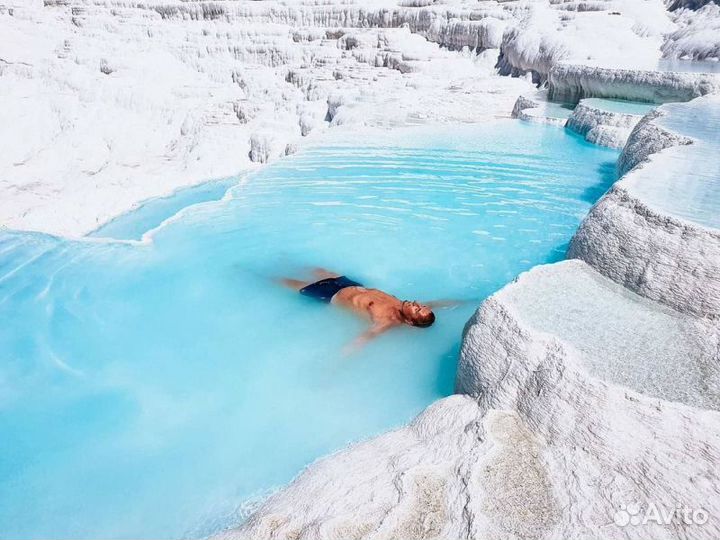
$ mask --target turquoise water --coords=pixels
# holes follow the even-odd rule
[[[484,125],[400,130],[312,148],[260,170],[232,189],[223,201],[198,204],[154,232],[151,244],[91,240],[72,242],[36,234],[0,232],[0,464],[0,538],[166,538],[199,537],[238,523],[257,499],[292,479],[306,464],[349,443],[403,424],[434,400],[451,393],[462,327],[480,301],[530,266],[560,259],[581,218],[612,182],[616,151],[593,146],[564,129],[510,121]],[[330,306],[319,304],[276,285],[274,276],[301,276],[314,265],[332,268],[407,299],[466,299],[461,307],[438,311],[437,323],[429,329],[402,328],[384,335],[355,356],[343,357],[340,349],[366,327],[363,322]],[[141,226],[163,222],[168,205],[117,221],[112,231],[117,237],[136,238]]]
[[[544,106],[542,108],[542,115],[552,118],[563,119],[568,119],[572,114],[574,107],[573,105],[563,103],[551,102],[544,102]]]
[[[581,100],[582,104],[602,110],[611,112],[643,116],[658,106],[655,104],[651,104],[614,99],[596,98],[585,98]]]
[[[144,234],[161,225],[164,221],[190,205],[221,199],[230,187],[238,183],[238,178],[231,178],[206,183],[179,190],[170,196],[156,198],[148,201],[131,213],[124,214],[100,227],[88,236],[98,238],[108,238],[132,240],[141,240]]]

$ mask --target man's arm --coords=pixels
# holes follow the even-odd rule
[[[396,325],[393,323],[384,323],[380,324],[375,324],[360,335],[343,349],[344,355],[347,356],[359,351],[368,342]]]

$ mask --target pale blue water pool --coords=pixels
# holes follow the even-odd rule
[[[635,193],[641,195],[643,202],[663,212],[706,227],[720,229],[720,163],[717,157],[720,150],[720,96],[709,95],[684,103],[665,104],[661,108],[663,116],[656,120],[658,124],[672,132],[693,139],[693,144],[679,148],[669,149],[653,159],[658,163],[642,173],[634,175],[629,181]]]
[[[615,99],[599,98],[585,98],[581,100],[582,104],[602,110],[610,112],[643,116],[658,106],[656,104],[652,104]]]
[[[239,182],[239,178],[232,178],[208,182],[182,189],[166,197],[160,197],[147,201],[132,212],[124,214],[100,227],[88,236],[95,238],[108,238],[134,240],[141,240],[144,234],[162,225],[164,221],[189,206],[205,202],[221,199],[230,188]]]
[[[308,463],[351,442],[403,424],[436,399],[451,393],[462,327],[480,301],[530,266],[560,259],[577,224],[612,181],[617,151],[593,146],[564,129],[510,121],[477,126],[421,128],[358,136],[352,143],[327,143],[273,164],[244,179],[225,200],[193,206],[158,230],[147,245],[97,241],[72,242],[35,234],[0,232],[0,485],[0,538],[196,538],[240,522],[251,501],[290,480]],[[365,328],[363,321],[275,285],[272,276],[302,276],[305,268],[316,265],[335,269],[365,283],[411,299],[469,299],[461,308],[439,311],[437,323],[430,329],[403,328],[383,336],[354,357],[342,357],[341,348]],[[136,238],[143,226],[156,226],[176,207],[164,203],[114,222],[112,233],[118,237]]]
[[[720,62],[712,60],[692,60],[670,59],[660,59],[656,68],[660,71],[667,71],[684,72],[720,74]]]

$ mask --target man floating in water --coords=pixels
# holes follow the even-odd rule
[[[413,301],[402,301],[394,296],[377,289],[368,288],[342,275],[318,268],[313,271],[317,281],[308,281],[286,278],[281,280],[282,283],[306,296],[342,307],[370,320],[373,325],[350,345],[348,352],[356,350],[372,339],[392,328],[404,325],[419,327],[429,327],[435,322],[435,316],[431,308],[458,304],[454,301],[430,302],[423,304]]]

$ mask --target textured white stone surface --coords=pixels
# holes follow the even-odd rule
[[[547,102],[546,97],[544,92],[538,92],[535,97],[531,98],[521,95],[516,101],[511,116],[524,121],[555,125],[563,128],[571,114],[571,110],[563,107],[559,104]]]
[[[541,106],[539,100],[535,100],[522,95],[517,98],[510,116],[514,118],[519,118],[522,112],[528,109],[537,108]]]
[[[527,78],[495,77],[496,62],[504,73],[527,74],[543,81],[556,62],[655,65],[668,32],[683,30],[676,42],[706,43],[709,24],[690,24],[677,13],[669,14],[661,0],[602,2],[428,0],[323,2],[312,0],[223,1],[175,0],[4,0],[0,5],[0,92],[2,96],[0,144],[0,225],[79,237],[144,200],[203,180],[229,176],[260,162],[285,155],[286,149],[329,127],[475,121],[508,115],[518,94],[532,90]],[[716,14],[705,9],[705,19]]]
[[[693,144],[692,138],[665,129],[655,121],[663,114],[656,109],[647,115],[637,124],[623,149],[617,165],[619,175],[623,175],[639,164],[649,160],[650,156],[670,147]]]
[[[680,9],[676,14],[674,21],[677,27],[674,31],[668,34],[662,47],[663,57],[668,58],[678,58],[698,60],[704,60],[711,59],[717,61],[720,57],[720,5],[714,2],[708,2],[699,9]],[[683,4],[676,0],[675,4]]]
[[[562,2],[528,2],[526,10],[518,13],[519,22],[508,26],[503,36],[499,66],[502,73],[515,75],[531,73],[535,82],[544,82],[555,65],[559,63],[606,66],[616,68],[624,66],[631,69],[652,68],[656,65],[665,33],[675,29],[662,3],[629,1]]]
[[[661,302],[682,312],[716,319],[720,317],[720,231],[717,227],[720,204],[720,169],[716,157],[720,147],[720,95],[712,95],[684,104],[662,106],[647,116],[636,126],[619,161],[620,172],[629,171],[595,206],[581,225],[571,243],[568,256],[582,259],[613,280],[646,297]]]
[[[555,264],[539,266],[523,274],[502,292],[503,301],[516,311],[525,323],[538,331],[555,336],[581,353],[579,360],[591,376],[632,389],[643,394],[707,409],[720,410],[720,328],[710,321],[678,312],[660,304],[643,298],[600,274],[582,261],[570,260]],[[682,359],[683,368],[678,370],[678,359]]]
[[[590,97],[613,98],[654,103],[663,103],[677,101],[687,101],[700,96],[720,92],[720,76],[716,74],[665,72],[636,69],[621,69],[583,65],[557,64],[550,70],[548,79],[550,99],[558,101],[577,102],[581,99]]]
[[[568,128],[582,135],[590,142],[614,148],[623,148],[634,126],[641,120],[641,116],[608,111],[587,104],[581,101],[574,109],[566,124]]]

